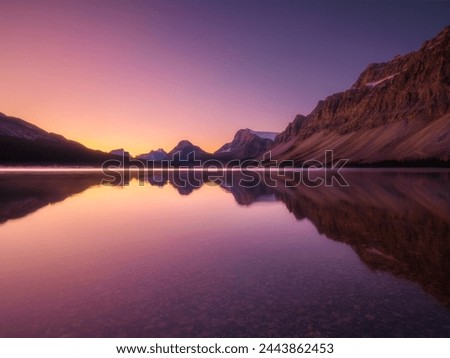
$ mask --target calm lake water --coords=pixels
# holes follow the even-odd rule
[[[344,173],[350,186],[309,188],[303,185],[289,186],[278,176],[274,183],[257,185],[250,179],[245,186],[203,177],[186,183],[172,173],[155,172],[144,178],[129,178],[120,185],[100,185],[101,174],[63,173],[0,173],[0,337],[423,337],[450,337],[450,172],[426,173],[370,170]]]

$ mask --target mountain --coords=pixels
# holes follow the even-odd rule
[[[214,156],[221,159],[241,159],[254,158],[261,155],[267,151],[272,145],[277,133],[267,132],[256,132],[248,129],[241,129],[237,131],[232,141],[224,145],[215,152],[214,151]]]
[[[368,65],[350,89],[334,94],[319,102],[314,110],[308,116],[298,115],[286,129],[276,137],[272,151],[272,157],[279,160],[291,159],[298,163],[311,159],[323,160],[325,150],[333,149],[335,158],[348,158],[351,162],[368,164],[389,161],[399,162],[404,161],[437,160],[449,161],[450,155],[450,25],[431,40],[425,42],[419,50],[402,56],[397,56],[389,62]]]
[[[202,161],[213,159],[225,160],[236,159],[243,159],[254,158],[264,153],[270,148],[278,133],[266,132],[258,132],[247,129],[241,129],[236,133],[232,142],[226,144],[212,154],[208,153],[187,140],[182,140],[167,154],[163,149],[153,150],[146,154],[142,154],[136,157],[141,160],[159,162],[165,160],[171,160],[172,164],[176,164],[180,161],[192,162],[194,159]]]
[[[23,217],[49,205],[65,200],[69,197],[82,192],[90,187],[98,185],[104,178],[100,172],[78,173],[73,173],[69,176],[63,172],[57,173],[53,173],[49,174],[42,173],[22,175],[3,173],[0,176],[0,225],[9,220]]]
[[[196,160],[204,161],[212,158],[212,155],[206,152],[199,147],[194,145],[187,140],[181,140],[167,155],[173,164],[183,164],[179,161],[186,162],[192,162]]]
[[[89,149],[79,143],[67,139],[62,136],[48,132],[19,118],[9,117],[0,112],[0,165],[100,165],[103,161],[116,156],[99,151]]]
[[[109,154],[116,156],[118,156],[122,158],[126,157],[130,158],[130,153],[122,148],[118,149],[116,149],[109,152]]]
[[[159,161],[166,160],[169,158],[167,153],[161,148],[160,148],[156,150],[151,150],[150,152],[146,154],[142,154],[137,156],[137,159],[141,159],[147,161],[154,161],[158,162]]]

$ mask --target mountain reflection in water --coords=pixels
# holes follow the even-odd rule
[[[449,336],[450,332],[450,187],[450,172],[409,172],[372,170],[344,172],[349,187],[336,186],[311,188],[304,185],[286,186],[296,180],[273,174],[266,182],[257,180],[261,174],[246,173],[245,182],[239,185],[240,176],[227,172],[225,179],[200,172],[179,172],[156,171],[139,178],[134,173],[115,187],[100,186],[101,174],[10,174],[0,173],[0,243],[14,254],[1,268],[0,283],[12,293],[3,292],[0,329],[1,336],[226,336]],[[321,236],[350,246],[372,274],[387,273],[401,286],[404,279],[419,286],[435,300],[417,299],[432,311],[431,316],[441,317],[441,322],[411,322],[400,324],[402,313],[386,312],[386,305],[377,310],[383,297],[364,297],[367,301],[378,300],[370,312],[364,313],[363,303],[352,302],[352,307],[347,309],[342,296],[311,309],[312,301],[287,301],[300,291],[299,282],[277,284],[271,298],[261,297],[268,293],[259,285],[295,270],[293,258],[285,251],[276,252],[277,241],[291,236],[299,227],[292,223],[277,227],[278,222],[273,222],[279,233],[261,241],[261,249],[268,252],[249,252],[255,259],[254,265],[262,265],[269,251],[281,257],[273,259],[281,265],[286,254],[285,267],[278,272],[266,271],[253,277],[247,271],[257,268],[237,263],[232,267],[243,281],[248,273],[248,282],[239,282],[222,278],[221,266],[197,268],[199,277],[208,277],[213,282],[223,279],[226,290],[207,286],[207,282],[193,284],[190,288],[183,288],[180,280],[186,278],[166,262],[177,248],[188,256],[197,250],[184,240],[171,248],[171,254],[157,258],[150,255],[154,262],[139,263],[143,271],[128,261],[126,267],[136,274],[136,280],[152,274],[153,291],[146,292],[137,282],[124,284],[127,288],[139,289],[149,302],[131,300],[144,316],[128,314],[125,293],[112,290],[106,299],[110,309],[93,324],[92,331],[86,328],[89,322],[89,309],[82,306],[83,300],[91,302],[91,310],[97,309],[88,292],[93,287],[85,287],[86,294],[80,295],[76,304],[61,292],[58,305],[71,304],[77,315],[64,317],[65,310],[60,308],[59,315],[38,324],[39,310],[43,315],[51,308],[32,300],[35,292],[17,289],[12,281],[28,282],[18,271],[21,263],[13,260],[18,248],[8,246],[8,226],[17,225],[12,232],[21,233],[31,213],[40,212],[56,203],[65,206],[65,199],[81,193],[79,200],[82,205],[84,191],[92,193],[109,188],[111,197],[116,195],[116,188],[126,190],[137,185],[139,179],[144,186],[137,188],[140,198],[153,195],[163,195],[169,185],[184,197],[210,186],[215,200],[224,201],[230,193],[238,206],[261,211],[261,221],[271,221],[269,206],[282,203],[298,222],[311,222]],[[187,237],[207,238],[211,231],[201,219],[203,210],[216,210],[212,200],[205,199],[201,207],[186,207],[182,213],[190,215],[185,228]],[[220,245],[233,245],[242,249],[258,247],[257,239],[265,233],[244,229],[232,244],[222,235],[214,257],[220,257]],[[154,223],[143,230],[168,238],[166,228],[172,221],[155,207],[152,212],[142,212],[141,219],[132,218],[145,226],[146,215],[161,215],[159,230]],[[226,231],[244,224],[231,210],[221,212],[227,225],[215,229]],[[14,301],[18,298],[27,304],[29,317],[23,315]],[[209,303],[199,297],[205,289],[213,295],[226,295],[222,298],[214,296]],[[302,283],[318,279],[320,272],[314,273],[315,266],[309,268],[314,271]],[[111,245],[125,245],[125,230],[116,243],[111,237]],[[244,305],[249,313],[242,318],[236,305]],[[171,195],[166,201],[173,201],[174,208],[183,203]],[[68,265],[77,265],[79,259],[68,256]],[[159,188],[163,192],[151,195],[148,188]],[[300,229],[298,240],[301,245],[306,233]],[[46,234],[38,231],[32,234],[37,239]],[[124,204],[123,215],[132,209]],[[122,309],[128,317],[116,316]],[[169,292],[176,287],[181,290],[178,294]],[[91,206],[97,199],[89,197]],[[253,284],[252,293],[245,291]],[[67,223],[77,218],[67,217]],[[59,233],[64,236],[64,224]],[[115,253],[106,259],[113,261]],[[105,225],[106,221],[99,220],[99,225]],[[165,282],[160,276],[169,275]],[[103,203],[97,202],[101,212]],[[49,219],[49,225],[56,224]],[[308,312],[313,309],[321,312]]]

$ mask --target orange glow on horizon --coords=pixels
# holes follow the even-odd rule
[[[7,115],[21,118],[46,130],[79,142],[90,148],[108,151],[122,147],[134,156],[160,148],[170,151],[180,140],[186,139],[210,153],[231,140],[238,129],[247,127],[257,130],[281,131],[293,114],[285,108],[286,116],[281,119],[278,113],[281,106],[263,100],[251,83],[246,84],[241,78],[233,79],[230,73],[223,73],[221,52],[211,52],[209,59],[195,54],[196,49],[183,47],[183,40],[173,28],[171,34],[166,33],[171,22],[159,18],[156,12],[149,11],[147,19],[137,11],[129,13],[128,9],[121,9],[127,4],[119,2],[109,7],[83,3],[70,5],[55,3],[22,6],[13,2],[2,7],[3,19],[0,25],[0,42],[2,46],[1,66],[0,111]],[[172,21],[183,14],[168,11]]]
[[[112,0],[79,1],[53,0],[1,0],[0,5],[0,84],[0,112],[10,116],[19,117],[48,131],[56,133],[95,149],[106,151],[123,148],[135,156],[159,148],[169,151],[181,140],[188,140],[211,153],[231,140],[238,129],[249,128],[258,131],[281,132],[296,115],[310,113],[320,99],[349,88],[368,63],[388,61],[398,54],[416,50],[420,43],[434,35],[448,24],[448,17],[439,4],[415,4],[408,7],[408,15],[401,6],[375,2],[369,6],[349,2],[344,4],[329,2],[263,2],[255,7],[251,1],[134,1]],[[386,26],[378,26],[381,20]]]

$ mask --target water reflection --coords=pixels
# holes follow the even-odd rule
[[[120,196],[115,187],[101,187],[99,174],[0,175],[0,242],[4,253],[9,255],[0,265],[0,279],[3,289],[0,330],[2,336],[347,336],[448,336],[450,331],[450,214],[449,173],[415,173],[359,171],[345,173],[350,187],[291,185],[299,178],[276,175],[261,181],[260,174],[246,173],[245,178],[231,173],[213,175],[204,173],[155,171],[140,178],[135,173],[118,183],[124,188]],[[47,251],[38,262],[26,253],[28,241],[14,245],[7,240],[8,235],[23,235],[24,240],[35,237],[38,232],[46,249],[57,250],[47,242],[57,235],[59,241],[73,229],[73,240],[58,248],[62,260],[50,281],[34,288],[23,262],[46,278]],[[74,207],[64,206],[73,215],[69,219],[63,211],[58,219],[42,214],[49,222],[49,238],[44,240],[43,229],[29,234],[24,228],[34,224],[27,215],[50,204],[59,202],[84,191],[89,195],[81,196]],[[369,271],[363,271],[339,242],[348,244]],[[436,304],[421,296],[414,287],[414,282],[441,304]],[[52,322],[41,332],[38,327],[41,320]],[[231,194],[238,208],[229,205],[226,196]],[[291,215],[275,210],[282,203]],[[314,234],[309,227],[310,222],[323,236]],[[68,262],[78,271],[71,271],[64,263]],[[29,254],[35,256],[39,249],[37,245]],[[179,199],[168,189],[175,189]],[[91,208],[98,204],[98,214]],[[78,228],[70,229],[73,220]],[[80,222],[87,227],[79,229]]]
[[[176,187],[180,194],[188,194],[205,183],[216,183],[232,194],[239,205],[247,205],[272,198],[282,201],[297,220],[306,218],[312,222],[320,233],[331,239],[349,244],[368,267],[374,270],[382,270],[419,283],[426,290],[450,308],[450,223],[450,172],[423,173],[419,172],[406,173],[393,171],[347,171],[344,175],[350,186],[326,186],[310,187],[306,185],[300,185],[299,172],[286,175],[267,174],[247,172],[245,178],[236,174],[222,173],[213,176],[200,172],[168,173],[166,182]],[[161,174],[150,173],[147,180],[153,185],[153,178]]]
[[[20,218],[32,213],[37,210],[48,205],[62,201],[73,195],[80,193],[92,186],[99,185],[102,177],[100,173],[96,174],[88,173],[42,173],[38,174],[34,173],[23,173],[19,174],[5,173],[0,173],[0,224],[12,219]]]
[[[331,239],[349,244],[368,267],[374,270],[383,270],[403,278],[420,283],[425,290],[433,295],[450,308],[450,229],[450,198],[448,173],[435,174],[405,173],[362,173],[354,172],[346,176],[352,186],[346,188],[338,187],[329,188],[321,187],[313,189],[299,187],[288,190],[281,186],[277,188],[277,198],[285,203],[286,207],[299,219],[306,218],[314,224],[319,231]]]

